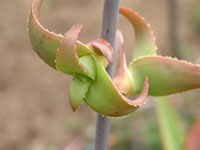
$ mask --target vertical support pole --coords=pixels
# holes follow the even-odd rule
[[[177,17],[178,13],[178,1],[176,0],[168,0],[169,18],[169,31],[170,45],[171,55],[174,57],[180,58],[180,53],[178,52],[179,48],[179,44],[178,31],[178,15]]]
[[[120,0],[104,0],[103,13],[101,29],[101,38],[102,38],[108,41],[112,46],[115,53],[115,48],[116,34],[118,18],[119,10],[119,6]],[[110,129],[110,124],[111,118],[97,114],[96,129],[95,136],[95,140],[94,149],[97,150],[108,150],[108,144]],[[113,66],[109,65],[106,69],[111,78],[113,78],[114,72],[114,70]]]

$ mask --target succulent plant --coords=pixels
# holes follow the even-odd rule
[[[64,36],[50,32],[41,25],[39,21],[39,13],[42,0],[33,0],[29,22],[29,34],[33,48],[40,58],[51,67],[66,74],[73,76],[72,82],[69,89],[69,97],[71,106],[74,112],[83,101],[95,111],[101,114],[114,117],[126,115],[134,111],[145,103],[148,95],[157,96],[161,96],[173,94],[197,88],[200,88],[200,66],[181,60],[174,58],[159,56],[156,52],[157,48],[155,43],[155,39],[149,26],[142,17],[130,9],[123,7],[118,11],[129,20],[133,27],[135,32],[135,40],[132,58],[132,60],[127,67],[123,43],[123,38],[122,33],[118,30],[117,37],[117,47],[118,63],[117,73],[113,80],[110,78],[105,69],[108,65],[113,63],[113,50],[111,45],[105,39],[96,39],[84,44],[78,40],[78,36],[83,26],[80,25],[72,27]],[[134,94],[139,96],[132,100],[127,97],[133,95]]]

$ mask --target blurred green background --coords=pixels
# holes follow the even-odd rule
[[[42,62],[35,54],[30,43],[27,30],[27,21],[31,4],[31,0],[1,0],[0,3],[0,104],[0,149],[5,150],[60,150],[70,145],[66,150],[90,150],[92,146],[92,140],[94,135],[96,114],[83,103],[77,113],[73,113],[69,105],[67,88],[68,89],[71,77],[55,71]],[[72,25],[84,24],[80,37],[80,41],[86,42],[99,37],[100,33],[103,0],[44,0],[41,13],[41,23],[51,31],[64,34]],[[111,150],[162,150],[161,144],[161,140],[155,112],[154,99],[150,97],[148,103],[136,112],[125,117],[117,118],[112,119],[112,124],[110,142]],[[177,10],[178,16],[175,18],[177,22],[177,35],[179,39],[178,46],[179,52],[182,58],[196,63],[200,63],[200,0],[179,0]],[[157,39],[157,44],[159,48],[159,53],[163,55],[170,55],[173,53],[170,45],[169,0],[121,0],[121,6],[129,7],[137,12],[142,16],[150,23]],[[200,90],[194,90],[180,95],[170,96],[169,98],[180,119],[181,124],[183,131],[187,132],[199,114],[200,102]],[[130,24],[121,15],[119,18],[119,27],[124,34],[127,56],[130,52],[133,45],[134,33]]]

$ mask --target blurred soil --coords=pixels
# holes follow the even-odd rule
[[[95,124],[95,113],[83,104],[78,112],[73,114],[69,104],[67,92],[71,77],[58,72],[52,69],[42,62],[35,54],[32,48],[28,37],[27,28],[27,21],[29,14],[29,9],[31,5],[31,0],[0,0],[0,15],[1,19],[0,24],[0,150],[52,150],[63,147],[69,143],[79,135],[85,140],[89,140],[93,137]],[[72,25],[83,24],[84,28],[80,36],[82,43],[99,37],[100,29],[102,5],[102,1],[98,0],[45,0],[41,13],[41,23],[51,31],[64,34]],[[168,27],[167,0],[121,0],[121,5],[128,7],[133,9],[145,18],[151,25],[157,39],[157,43],[159,47],[159,52],[164,55],[170,54],[168,50]],[[197,2],[194,0],[181,0],[179,12],[180,38],[183,43],[186,41],[190,44],[193,51],[192,59],[196,59],[199,53],[199,38],[193,27],[191,16],[193,9]],[[121,15],[119,21],[119,26],[124,33],[126,45],[127,53],[131,48],[133,40],[133,32],[131,26]],[[135,114],[141,114],[140,110]]]

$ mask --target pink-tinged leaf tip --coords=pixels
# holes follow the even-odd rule
[[[107,60],[109,64],[113,64],[113,49],[110,43],[107,41],[103,39],[96,39],[94,40],[93,40],[87,43],[86,45],[88,46],[92,46],[96,48],[104,55]]]
[[[121,6],[119,12],[129,20],[133,27],[135,32],[135,40],[133,52],[133,56],[132,54],[133,59],[135,59],[142,56],[151,55],[156,55],[157,46],[156,46],[155,42],[155,38],[154,38],[152,30],[150,28],[149,24],[146,23],[143,17],[139,16],[137,13],[132,10],[128,8],[122,7]]]
[[[126,95],[130,94],[133,90],[133,83],[130,72],[129,71],[127,67],[126,61],[126,57],[124,49],[124,43],[123,36],[120,30],[118,30],[117,33],[117,42],[116,47],[118,60],[117,58],[117,69],[116,74],[113,80],[114,83],[117,88],[125,95]]]
[[[91,77],[90,73],[86,69],[81,63],[79,60],[76,49],[76,45],[78,38],[78,36],[82,28],[82,27],[80,24],[79,26],[75,26],[73,27],[67,32],[62,40],[57,52],[56,59],[56,66],[59,71],[69,74],[72,74],[77,73]]]

